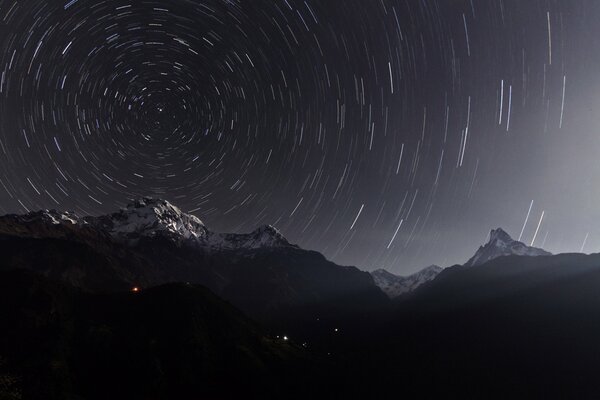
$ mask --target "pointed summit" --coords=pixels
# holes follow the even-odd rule
[[[287,242],[287,241],[280,231],[272,225],[262,225],[253,232],[252,234],[258,239],[269,241],[283,241]]]
[[[209,230],[200,219],[193,215],[184,213],[177,207],[166,200],[149,197],[143,197],[133,201],[118,212],[110,215],[89,219],[97,226],[106,231],[115,239],[135,244],[142,238],[167,238],[179,243],[183,242],[210,250],[250,250],[291,246],[285,238],[277,229],[270,225],[262,225],[251,233],[241,234],[216,233]]]
[[[110,215],[99,217],[97,221],[100,226],[114,237],[123,240],[135,240],[141,237],[154,237],[163,236],[188,239],[202,239],[206,237],[208,232],[202,221],[195,216],[183,213],[180,209],[165,200],[148,197],[143,197],[132,202],[118,212]]]
[[[480,247],[473,257],[464,266],[474,266],[481,265],[497,257],[513,255],[528,256],[536,256],[551,255],[551,253],[539,248],[528,246],[521,242],[515,240],[501,228],[497,228],[490,232],[489,241],[485,245]]]
[[[489,241],[492,242],[498,242],[509,243],[513,240],[509,234],[501,228],[497,228],[490,231],[490,237]]]
[[[132,201],[119,211],[108,215],[79,217],[73,213],[50,210],[37,211],[22,215],[8,215],[0,218],[0,233],[27,235],[32,235],[36,232],[43,237],[62,237],[78,230],[86,230],[110,237],[115,241],[129,245],[136,246],[145,239],[166,239],[178,245],[187,245],[203,249],[210,252],[223,250],[250,251],[288,247],[297,248],[299,247],[289,243],[279,230],[270,225],[263,225],[249,233],[217,233],[209,230],[201,220],[194,215],[183,213],[181,209],[164,199],[149,197],[142,197]]]

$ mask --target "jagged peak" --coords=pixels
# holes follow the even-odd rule
[[[491,260],[501,256],[515,255],[524,256],[531,256],[550,255],[552,254],[542,249],[529,246],[519,241],[512,239],[512,237],[501,228],[491,230],[488,242],[484,245],[480,246],[476,253],[467,261],[466,266],[474,266],[483,264]]]
[[[165,199],[148,197],[141,197],[133,200],[123,209],[120,211],[124,211],[135,212],[141,210],[148,210],[158,215],[165,215],[165,214],[181,216],[186,215],[190,217],[197,218],[197,217],[183,213],[180,208],[174,205]]]
[[[254,234],[261,235],[269,236],[275,238],[281,239],[285,239],[283,235],[278,229],[271,225],[262,225],[253,231]]]
[[[378,269],[371,272],[375,284],[392,299],[406,293],[411,292],[415,290],[424,284],[438,277],[436,276],[444,269],[436,265],[432,265],[419,271],[407,276],[402,276],[396,275],[384,269]]]
[[[439,266],[435,265],[431,265],[416,272],[406,276],[397,275],[383,268],[377,269],[371,272],[372,275],[385,276],[392,278],[394,277],[403,279],[413,277],[424,274],[431,273],[438,273],[444,269]]]
[[[417,274],[420,273],[433,271],[434,272],[438,272],[442,270],[443,270],[443,268],[437,265],[433,264],[433,265],[428,266],[417,272]]]
[[[279,230],[271,225],[262,225],[250,233],[242,234],[210,234],[209,243],[211,247],[231,250],[242,249],[250,249],[271,248],[292,246]]]
[[[498,242],[509,243],[514,241],[514,240],[506,231],[501,228],[498,228],[491,230],[489,240],[490,243]]]
[[[372,275],[381,277],[396,278],[404,278],[400,276],[392,273],[386,269],[382,268],[380,268],[371,272]]]
[[[372,270],[372,274],[385,274],[383,273],[391,274],[390,272],[383,268],[378,268],[380,269],[377,269],[373,271]]]
[[[127,209],[136,208],[143,208],[156,206],[160,206],[172,209],[180,212],[180,209],[165,199],[146,196],[133,199],[128,203],[126,207]]]
[[[264,225],[260,225],[257,229],[256,227],[256,231],[262,231],[275,233],[279,233],[279,230],[273,226],[268,224],[262,224]]]
[[[76,224],[79,222],[79,218],[74,212],[66,211],[59,211],[55,209],[46,209],[44,210],[35,211],[22,215],[17,215],[14,217],[20,218],[26,221],[32,222],[38,220],[49,222],[55,225],[60,224],[68,223],[69,224]]]
[[[169,234],[189,239],[206,238],[207,230],[201,220],[195,216],[183,213],[178,207],[163,199],[148,197],[141,197],[130,202],[127,206],[116,213],[98,218],[101,225],[115,237],[126,238],[134,238],[138,236],[156,236],[160,234]]]
[[[168,215],[169,216],[184,217],[196,220],[200,223],[203,223],[196,216],[182,212],[182,210],[167,200],[160,198],[146,197],[142,197],[133,200],[125,206],[127,207],[121,209],[121,213],[139,213],[145,210],[158,216]]]
[[[260,226],[250,233],[238,234],[217,233],[209,231],[202,221],[194,215],[182,212],[180,208],[165,199],[145,196],[133,199],[118,211],[108,215],[78,217],[74,212],[63,212],[55,210],[42,210],[20,215],[9,215],[4,217],[13,224],[39,222],[48,226],[63,225],[75,225],[100,230],[110,235],[113,239],[134,245],[144,238],[168,238],[178,243],[184,242],[188,244],[195,245],[208,249],[235,250],[246,250],[287,247],[298,247],[289,243],[279,230],[271,225],[264,225]],[[9,230],[14,229],[14,225],[7,225]]]

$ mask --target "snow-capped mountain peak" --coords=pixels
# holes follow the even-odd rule
[[[79,223],[79,218],[74,213],[68,212],[60,212],[56,210],[45,210],[37,212],[28,214],[29,218],[33,219],[38,219],[49,222],[55,225],[64,224],[69,224],[74,225]]]
[[[244,234],[225,234],[213,233],[209,234],[208,243],[210,247],[218,249],[227,250],[252,249],[283,247],[292,246],[282,234],[274,227],[270,225],[263,225],[252,232]]]
[[[264,225],[249,233],[240,234],[234,233],[218,233],[210,231],[198,217],[183,212],[177,207],[165,200],[146,197],[134,201],[119,212],[110,215],[87,219],[92,223],[106,231],[115,239],[135,244],[140,238],[166,237],[179,243],[185,243],[201,247],[211,251],[228,250],[250,250],[291,246],[282,234],[275,228],[269,225]]]
[[[274,244],[280,242],[287,242],[287,241],[278,229],[271,225],[262,225],[253,232],[251,233],[257,241],[264,244]]]
[[[505,232],[502,228],[499,228],[491,230],[490,235],[489,242],[493,242],[499,244],[499,245],[504,244],[510,243],[514,241],[507,232]]]
[[[134,201],[118,212],[107,216],[98,217],[97,221],[101,227],[117,239],[128,239],[133,240],[144,237],[169,236],[180,239],[190,239],[195,240],[207,238],[208,232],[202,221],[195,216],[183,213],[179,208],[165,200],[146,197]]]
[[[427,267],[418,272],[408,276],[399,276],[391,273],[384,269],[379,269],[371,273],[375,283],[379,288],[391,298],[397,297],[403,294],[408,293],[413,291],[422,285],[436,278],[436,276],[444,269],[435,265]]]
[[[464,266],[475,266],[483,264],[491,260],[501,256],[515,255],[526,256],[536,256],[551,255],[551,253],[539,248],[528,246],[521,242],[515,240],[501,228],[497,228],[490,232],[489,240],[485,245],[481,246],[475,254]]]
[[[433,275],[437,276],[443,269],[443,268],[437,265],[432,265],[430,266],[425,268],[415,274],[424,275]]]
[[[30,235],[34,232],[42,233],[47,237],[61,237],[70,232],[84,230],[111,237],[113,240],[135,246],[141,239],[156,238],[167,239],[175,243],[196,246],[207,251],[233,250],[237,251],[287,247],[296,247],[288,242],[281,232],[271,225],[263,225],[249,233],[218,233],[210,231],[200,219],[193,215],[182,212],[179,208],[166,200],[148,197],[144,197],[133,201],[119,211],[108,215],[79,217],[73,213],[53,210],[43,210],[21,215],[8,215],[0,218],[0,233]]]

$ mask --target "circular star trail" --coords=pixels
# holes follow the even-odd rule
[[[588,221],[600,214],[591,205],[600,193],[591,187],[600,170],[594,160],[600,145],[593,131],[598,128],[595,70],[600,66],[594,21],[600,10],[591,0],[568,5],[555,1],[442,1],[350,0],[342,2],[306,0],[108,1],[69,0],[48,2],[0,0],[0,212],[24,212],[44,208],[72,210],[84,215],[110,212],[138,196],[160,196],[199,216],[215,231],[246,231],[264,222],[278,226],[291,241],[321,251],[336,261],[368,268],[385,267],[401,272],[434,263],[446,265],[465,260],[490,228],[501,225],[524,241],[559,250],[600,243],[600,235]]]

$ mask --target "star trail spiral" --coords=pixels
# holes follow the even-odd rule
[[[575,113],[595,100],[594,89],[600,44],[589,33],[600,10],[594,2],[529,1],[273,0],[71,1],[0,0],[0,212],[8,213],[53,208],[91,215],[112,211],[138,196],[162,197],[196,215],[217,231],[247,231],[264,222],[277,226],[292,241],[323,252],[335,261],[369,268],[386,267],[400,272],[428,264],[462,262],[490,228],[501,225],[527,240],[558,249],[573,247],[583,237],[592,245],[595,231],[585,223],[593,213],[587,202],[600,196],[588,186],[595,175],[593,125],[600,124],[593,110],[583,116]],[[577,137],[590,154],[565,157]],[[566,204],[565,193],[588,200]],[[573,174],[582,179],[566,183]]]

